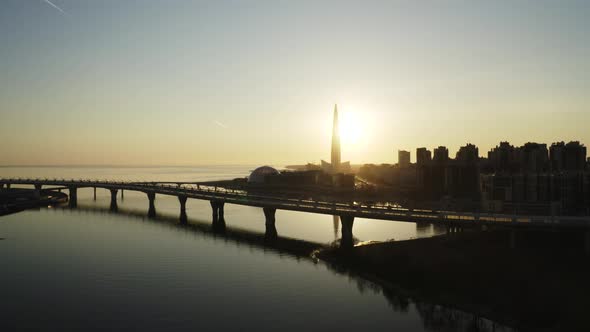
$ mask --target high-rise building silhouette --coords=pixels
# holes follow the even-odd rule
[[[468,143],[464,146],[460,147],[457,153],[456,154],[456,158],[455,158],[457,162],[466,163],[470,164],[477,163],[479,158],[479,153],[478,149],[475,145]]]
[[[334,108],[333,123],[332,141],[331,148],[331,163],[328,163],[323,160],[321,162],[323,170],[327,173],[333,174],[342,173],[350,173],[350,162],[341,162],[341,149],[340,134],[337,104]]]
[[[331,152],[331,164],[334,171],[337,173],[340,167],[341,159],[340,134],[339,129],[338,115],[337,104],[334,108],[333,123],[332,141]]]
[[[410,166],[410,152],[408,151],[402,150],[398,150],[398,163],[400,167],[406,168]]]
[[[518,163],[517,155],[515,147],[508,142],[503,141],[498,145],[494,148],[488,152],[488,161],[491,172],[505,173],[514,171],[519,168]]]
[[[448,150],[447,148],[443,146],[439,146],[439,147],[434,149],[433,158],[433,162],[437,164],[442,164],[447,163],[449,159],[449,155]]]
[[[431,151],[426,149],[427,148],[423,147],[421,148],[417,148],[416,153],[416,158],[418,167],[419,166],[430,164],[432,157]]]
[[[521,172],[530,172],[535,173],[547,171],[549,168],[549,161],[547,145],[539,143],[528,142],[521,147],[516,148],[519,165],[520,163]]]
[[[550,157],[551,169],[556,172],[563,171],[579,171],[584,170],[586,157],[586,147],[577,141],[573,141],[566,144],[562,142],[553,143],[550,148]]]

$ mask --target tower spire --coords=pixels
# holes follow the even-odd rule
[[[340,139],[338,116],[337,104],[336,103],[334,108],[333,129],[332,141],[331,154],[331,164],[333,173],[338,173],[340,169],[341,158]]]

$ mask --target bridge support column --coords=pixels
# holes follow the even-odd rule
[[[346,249],[350,249],[354,246],[352,229],[353,229],[354,216],[350,216],[342,215],[340,218],[342,226],[341,228],[342,236],[340,244],[340,248]]]
[[[110,206],[110,210],[113,211],[117,211],[118,209],[117,199],[117,195],[118,189],[110,189],[111,197]]]
[[[69,188],[68,186],[69,196],[69,206],[72,207],[77,207],[77,187],[71,186]]]
[[[121,189],[121,199],[123,202],[124,198],[124,191],[125,190]]]
[[[187,221],[186,207],[187,197],[188,196],[178,196],[178,197],[180,204],[180,221],[184,223]]]
[[[41,184],[36,184],[34,185],[35,191],[35,196],[38,198],[40,198],[41,194],[42,186]]]
[[[11,189],[11,184],[9,183],[6,184],[6,189]]]
[[[4,183],[0,183],[0,189],[4,189]]]
[[[278,235],[276,228],[276,209],[274,208],[270,208],[265,207],[263,210],[265,217],[265,239],[270,240],[277,239]]]
[[[93,200],[96,201],[96,187],[93,187]]]
[[[224,231],[226,226],[224,218],[224,202],[222,201],[210,201],[210,204],[212,208],[212,225],[214,230],[223,232]]]
[[[155,200],[156,194],[153,192],[149,192],[145,194],[147,194],[149,202],[149,206],[148,215],[150,217],[154,217],[156,214],[155,204]]]
[[[219,221],[223,222],[225,225],[224,212],[224,202],[220,201],[219,203],[218,201],[218,216]]]

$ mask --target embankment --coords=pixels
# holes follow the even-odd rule
[[[322,251],[317,256],[331,264],[346,268],[379,283],[385,288],[403,289],[411,298],[456,308],[523,330],[547,331],[584,330],[590,325],[590,316],[585,312],[590,306],[590,259],[582,249],[582,235],[578,233],[556,233],[542,232],[517,234],[517,247],[511,250],[509,232],[500,230],[484,232],[465,232],[454,235],[405,241],[378,243],[358,246],[348,251],[332,249]]]

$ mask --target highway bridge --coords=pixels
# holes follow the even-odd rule
[[[156,195],[176,196],[179,200],[181,220],[186,220],[186,202],[189,198],[209,201],[212,207],[213,227],[224,227],[224,203],[258,207],[262,207],[266,221],[267,233],[276,235],[275,214],[277,209],[339,216],[342,224],[342,232],[341,247],[353,247],[353,237],[352,233],[354,218],[361,218],[409,222],[425,222],[446,225],[448,233],[460,231],[465,227],[477,228],[501,226],[511,228],[511,242],[513,246],[515,239],[514,233],[519,229],[551,229],[555,230],[578,229],[584,232],[586,249],[590,253],[590,217],[560,216],[532,216],[431,210],[409,209],[384,203],[378,204],[368,204],[354,201],[320,200],[292,196],[275,192],[262,193],[233,188],[229,185],[222,186],[209,182],[138,182],[80,179],[44,179],[0,178],[0,189],[15,186],[32,186],[41,195],[44,190],[69,190],[69,205],[74,208],[77,204],[77,190],[81,188],[93,188],[95,200],[97,187],[109,190],[111,194],[111,209],[117,210],[117,193],[127,190],[145,193],[149,201],[148,215],[155,216],[155,201]]]

